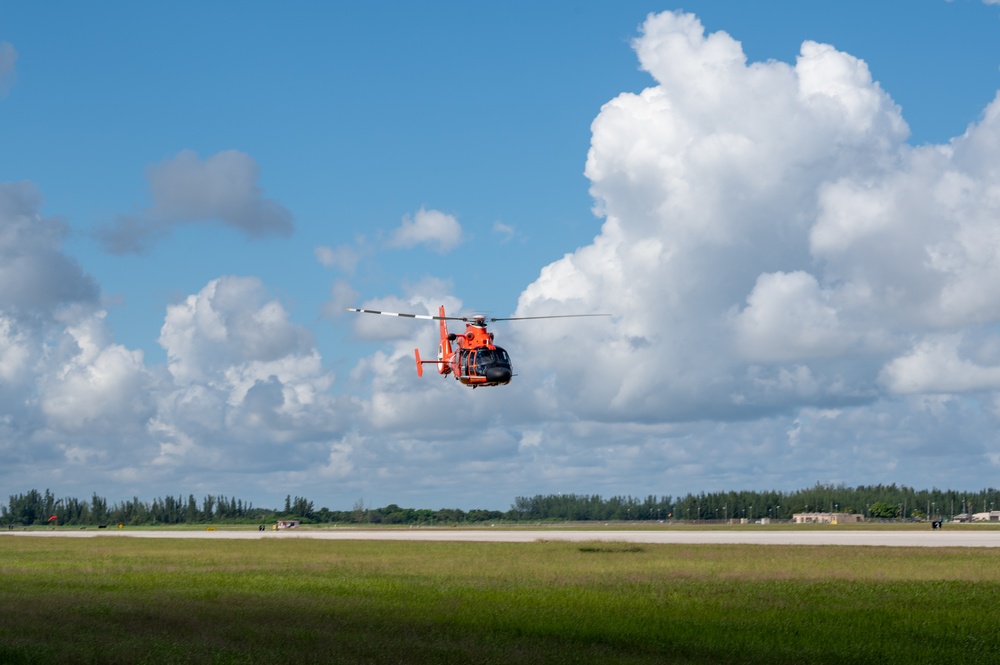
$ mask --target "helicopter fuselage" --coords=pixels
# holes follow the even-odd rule
[[[466,324],[467,330],[464,336],[455,335],[454,341],[459,348],[452,353],[451,361],[448,365],[450,371],[461,383],[474,387],[504,385],[510,382],[513,375],[509,354],[502,348],[494,345],[492,333],[487,332],[485,327],[474,324]]]
[[[448,332],[443,305],[438,316],[440,333],[440,339],[436,361],[421,360],[419,349],[415,349],[416,366],[418,375],[422,376],[424,364],[436,364],[439,374],[446,375],[450,374],[463,384],[474,388],[509,384],[513,375],[510,358],[507,352],[493,343],[494,335],[487,330],[484,318],[476,317],[470,322],[466,322],[466,330],[463,336]]]

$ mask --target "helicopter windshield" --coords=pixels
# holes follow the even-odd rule
[[[495,367],[511,370],[510,358],[506,351],[499,347],[492,349],[479,349],[476,354],[476,375],[485,376],[488,368]]]

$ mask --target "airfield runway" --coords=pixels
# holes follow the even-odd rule
[[[832,528],[828,530],[716,530],[680,529],[604,530],[473,528],[426,528],[374,529],[350,528],[267,530],[174,530],[110,529],[0,531],[0,535],[40,537],[125,537],[138,538],[263,539],[267,538],[341,540],[481,542],[506,543],[548,541],[645,543],[652,544],[722,544],[872,546],[893,547],[972,547],[989,548],[1000,547],[1000,530],[979,530],[974,527],[958,527],[933,530],[929,526],[924,530],[851,530]]]

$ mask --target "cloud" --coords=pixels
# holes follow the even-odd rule
[[[977,391],[1000,391],[1000,362],[988,365],[981,364],[970,358],[961,356],[963,334],[957,333],[939,336],[927,337],[915,344],[911,350],[887,363],[880,375],[881,382],[893,393],[910,394],[950,394]]]
[[[75,353],[54,361],[52,371],[41,378],[40,405],[50,427],[64,432],[114,435],[141,430],[153,413],[153,376],[145,369],[142,351],[129,350],[111,341],[102,310],[72,321],[64,329],[72,341]]]
[[[748,63],[739,43],[723,32],[707,33],[694,15],[669,12],[649,17],[634,45],[642,66],[656,81],[639,94],[625,93],[606,103],[595,121],[586,170],[603,230],[592,243],[545,267],[520,296],[517,316],[611,311],[614,320],[564,320],[512,327],[505,343],[513,351],[519,386],[552,413],[596,423],[639,422],[688,430],[683,445],[735,450],[733,439],[767,431],[775,443],[762,448],[777,452],[793,417],[813,408],[841,414],[815,423],[796,441],[802,451],[845,436],[856,425],[859,437],[884,441],[883,457],[900,467],[908,446],[971,417],[967,409],[950,408],[913,415],[919,404],[898,397],[952,395],[996,391],[997,358],[978,357],[971,349],[1000,346],[1000,252],[995,220],[1000,218],[1000,99],[992,101],[978,122],[947,145],[911,147],[900,108],[874,80],[864,62],[829,45],[805,41],[795,63]],[[745,424],[722,435],[692,425],[699,422]],[[875,422],[880,417],[908,433],[905,444]],[[856,482],[869,472],[846,459],[845,476]],[[972,419],[991,428],[992,412],[984,409]],[[665,435],[661,442],[667,451],[680,443]]]
[[[41,196],[30,183],[0,183],[0,390],[0,412],[6,442],[0,447],[0,458],[12,469],[30,468],[44,460],[53,463],[56,474],[62,467],[56,462],[66,462],[71,467],[108,456],[105,447],[109,434],[124,442],[141,432],[151,412],[153,378],[143,367],[142,354],[114,344],[101,307],[99,287],[61,248],[69,230],[61,220],[41,216]]]
[[[493,232],[501,237],[501,242],[506,242],[515,236],[516,230],[514,227],[499,221],[495,221],[492,228]]]
[[[829,294],[821,291],[814,276],[801,270],[791,273],[770,273],[760,275],[753,290],[747,299],[747,306],[737,315],[734,323],[737,336],[735,341],[747,359],[766,362],[788,360],[798,360],[838,355],[851,343],[852,333],[840,324],[835,305],[829,302]]]
[[[324,368],[309,331],[291,322],[284,307],[269,295],[258,278],[224,277],[209,282],[201,291],[168,308],[159,341],[167,353],[170,384],[160,403],[157,420],[162,452],[157,463],[168,467],[246,447],[246,464],[259,464],[280,454],[288,455],[282,466],[299,455],[326,457],[320,442],[341,429],[343,416],[329,392],[335,376]]]
[[[179,385],[202,381],[226,368],[257,363],[268,364],[302,353],[312,345],[311,335],[304,329],[290,322],[284,307],[275,299],[267,299],[263,284],[257,278],[241,277],[223,277],[209,282],[198,294],[190,295],[182,302],[168,307],[159,342],[167,352],[169,371]]]
[[[322,316],[330,318],[337,317],[344,315],[346,308],[351,307],[358,301],[359,294],[351,286],[348,282],[339,279],[334,281],[330,289],[330,299],[321,305]]]
[[[136,215],[120,215],[114,222],[99,229],[97,235],[107,250],[117,254],[144,252],[178,225],[219,221],[239,230],[251,238],[269,235],[289,236],[294,228],[291,213],[278,202],[264,197],[258,184],[259,168],[250,155],[234,150],[222,151],[204,160],[191,150],[183,150],[175,157],[152,166],[147,173],[153,205]]]
[[[413,215],[405,215],[400,226],[393,233],[389,241],[390,247],[410,248],[420,245],[426,245],[434,251],[443,254],[455,248],[462,240],[462,228],[455,217],[436,210],[427,210],[422,208]]]
[[[78,304],[95,305],[100,292],[93,278],[84,273],[76,261],[62,252],[61,245],[68,233],[66,225],[58,218],[46,218],[41,216],[42,197],[30,183],[0,183],[0,306],[4,311],[52,319],[60,308]]]
[[[281,469],[330,465],[332,447],[344,437],[346,416],[356,408],[349,397],[341,400],[330,394],[335,376],[324,367],[309,331],[290,321],[288,313],[257,278],[220,277],[167,310],[160,339],[169,359],[165,367],[148,367],[143,354],[115,342],[95,285],[60,252],[61,224],[38,216],[39,197],[29,185],[0,185],[0,270],[28,275],[27,280],[8,282],[0,307],[0,458],[7,473],[29,485],[57,484],[83,495],[95,486],[127,487],[130,494],[176,491],[178,483],[193,490],[203,484],[213,493],[226,486],[231,494],[240,488],[224,478],[260,471],[262,479]],[[38,283],[34,275],[51,272],[47,282]],[[60,275],[68,284],[55,283]]]
[[[314,253],[318,261],[323,265],[327,267],[334,267],[345,273],[353,273],[357,265],[361,258],[357,250],[349,246],[341,246],[334,248],[323,246],[315,247]]]
[[[16,72],[15,65],[18,58],[18,54],[15,48],[9,42],[0,42],[0,97],[6,95],[16,80]]]

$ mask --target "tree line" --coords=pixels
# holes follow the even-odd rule
[[[299,496],[286,496],[283,508],[261,508],[235,497],[207,495],[199,501],[191,494],[186,498],[169,496],[146,502],[137,498],[112,504],[95,493],[88,501],[72,497],[57,498],[48,488],[43,492],[33,489],[26,493],[11,495],[7,504],[0,504],[0,523],[13,526],[45,525],[90,526],[124,525],[135,526],[191,524],[251,524],[271,522],[280,519],[294,519],[306,523],[433,524],[450,524],[501,520],[506,515],[501,511],[448,509],[431,510],[402,508],[394,504],[381,508],[367,508],[361,500],[350,510],[332,510],[325,507],[315,509],[314,502]]]
[[[962,513],[988,512],[1000,508],[1000,490],[990,488],[976,491],[922,490],[893,484],[852,487],[818,484],[811,488],[791,492],[771,491],[739,491],[692,494],[680,497],[650,495],[646,497],[561,494],[517,497],[509,510],[413,509],[391,504],[378,508],[367,507],[361,499],[349,510],[318,508],[307,498],[289,495],[281,508],[263,508],[234,497],[208,495],[199,500],[189,494],[187,498],[170,496],[142,502],[138,497],[112,504],[95,493],[88,501],[72,497],[58,498],[49,490],[10,495],[8,504],[0,504],[0,523],[21,526],[51,524],[80,526],[122,524],[130,526],[217,523],[248,524],[269,522],[279,519],[297,519],[305,523],[448,525],[465,523],[555,521],[715,521],[776,519],[785,521],[798,512],[860,513],[871,519],[903,519],[946,518]]]
[[[71,497],[57,498],[48,488],[43,492],[34,489],[29,492],[10,496],[8,504],[0,506],[0,523],[26,525],[53,523],[67,525],[103,525],[118,523],[133,525],[146,524],[178,524],[212,522],[251,522],[273,514],[273,510],[256,508],[250,503],[232,497],[208,495],[199,503],[192,494],[186,499],[170,496],[145,502],[138,498],[109,505],[108,501],[94,493],[89,501]]]
[[[690,494],[679,497],[650,495],[646,497],[616,496],[609,499],[596,495],[559,494],[517,498],[512,508],[512,519],[525,520],[557,519],[575,521],[627,521],[631,520],[718,521],[741,520],[755,521],[764,519],[789,520],[794,514],[813,512],[838,513],[859,513],[870,519],[906,519],[947,518],[963,513],[986,512],[1000,508],[1000,490],[989,488],[976,491],[922,490],[894,484],[852,486],[816,483],[813,487],[789,492],[777,491],[737,491]]]

